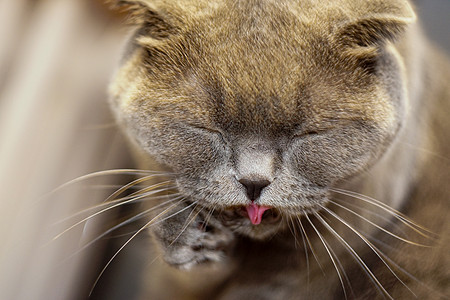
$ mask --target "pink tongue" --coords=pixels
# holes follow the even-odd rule
[[[252,224],[257,225],[261,223],[263,213],[271,207],[261,206],[253,203],[247,206],[246,207],[246,211],[247,209],[248,216],[252,223]]]

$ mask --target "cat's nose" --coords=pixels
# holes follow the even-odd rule
[[[252,201],[258,199],[263,189],[269,185],[270,181],[262,179],[260,180],[251,180],[243,178],[238,181],[246,188],[248,197]]]

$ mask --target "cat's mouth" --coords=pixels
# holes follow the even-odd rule
[[[272,207],[264,206],[256,204],[252,202],[252,203],[246,206],[240,206],[227,209],[221,212],[220,216],[223,222],[232,222],[240,218],[244,217],[249,219],[253,225],[266,224],[271,224],[279,222],[281,219],[281,213],[276,209]]]

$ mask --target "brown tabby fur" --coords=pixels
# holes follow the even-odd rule
[[[407,1],[384,0],[284,1],[266,0],[174,1],[131,0],[114,2],[132,11],[132,20],[138,27],[111,88],[111,103],[120,123],[129,136],[138,154],[140,167],[175,172],[178,192],[199,201],[201,207],[221,212],[247,204],[245,194],[228,176],[215,174],[228,167],[239,175],[263,159],[270,161],[263,173],[273,183],[263,190],[261,203],[278,209],[286,218],[279,227],[265,223],[253,227],[245,220],[233,227],[220,222],[214,213],[211,222],[230,246],[219,259],[183,267],[190,270],[178,270],[159,260],[153,264],[144,285],[150,299],[348,299],[408,298],[437,299],[450,296],[449,225],[447,218],[450,175],[449,158],[450,69],[447,60],[425,40],[415,20],[415,14]],[[428,247],[414,245],[387,235],[367,222],[330,202],[336,199],[359,207],[358,214],[368,219],[373,213],[373,206],[335,192],[335,188],[350,190],[380,200],[431,231],[413,230],[384,210],[376,211],[385,215],[376,222],[386,230]],[[321,206],[329,206],[365,236],[373,236],[385,245],[380,247],[387,263],[396,262],[391,267],[400,278],[396,278],[379,256],[344,224],[322,210]],[[182,214],[156,227],[152,235],[156,245],[163,245],[168,236],[177,237],[180,227],[191,215]],[[374,275],[367,274],[361,264],[332,233],[325,221],[352,246]],[[155,246],[168,263],[176,265],[177,248]],[[309,240],[305,242],[300,224],[285,221],[299,217]],[[292,146],[292,137],[302,139],[301,151]],[[333,253],[329,253],[312,224],[317,228]],[[298,176],[291,175],[293,165]],[[223,150],[226,143],[232,150]],[[276,178],[285,178],[278,184]]]

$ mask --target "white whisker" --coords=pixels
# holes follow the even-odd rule
[[[343,245],[349,250],[352,255],[363,269],[369,276],[369,277],[378,289],[381,289],[381,294],[389,297],[389,299],[394,300],[391,295],[387,292],[383,285],[379,282],[378,278],[377,278],[366,264],[352,247],[333,229],[318,213],[314,213],[314,214],[317,218]]]
[[[169,246],[172,246],[184,232],[187,228],[195,219],[200,213],[203,209],[203,207],[198,211],[193,216],[192,215],[198,206],[198,202],[197,204],[192,211],[191,211],[186,219],[185,224],[184,224],[182,229],[175,239],[171,242]],[[188,219],[191,218],[190,220]],[[190,217],[192,216],[192,218]]]
[[[330,202],[339,207],[349,212],[363,220],[367,222],[373,226],[391,236],[411,245],[422,247],[430,247],[432,246],[425,245],[408,240],[397,235],[389,231],[375,223],[352,210],[342,205],[335,202],[336,201],[329,200]],[[319,205],[325,210],[330,211],[325,207],[321,205]]]
[[[362,239],[367,246],[374,252],[381,261],[388,269],[397,279],[404,286],[415,296],[416,296],[414,292],[406,285],[392,269],[383,258],[382,256],[387,256],[383,253],[377,248],[365,237],[358,231],[355,229],[347,222],[340,217],[335,213],[329,209],[324,206],[320,205],[322,208],[335,218],[342,223],[358,236],[358,237]]]
[[[380,201],[365,195],[341,189],[335,188],[330,188],[330,192],[331,191],[357,199],[365,202],[380,208],[392,215],[406,225],[421,235],[428,238],[434,238],[420,231],[421,230],[433,235],[437,238],[437,235],[431,231],[409,219],[407,216],[396,210],[392,208],[386,204]]]
[[[130,188],[136,185],[154,178],[159,175],[155,174],[153,174],[140,178],[139,178],[125,185],[124,185],[109,196],[104,200],[104,202],[108,202],[109,200],[113,199]],[[158,183],[154,185],[151,186],[153,187],[159,187],[166,184],[174,182],[172,181],[163,181],[165,182]]]
[[[295,225],[291,215],[289,217],[289,222],[287,222],[288,226],[289,229],[294,238],[295,247],[299,246],[299,244],[297,238],[296,226]],[[292,228],[291,226],[292,224]]]
[[[152,191],[148,193],[143,194],[125,201],[121,201],[112,205],[92,214],[89,216],[77,222],[53,238],[54,241],[60,237],[77,226],[101,214],[114,208],[127,204],[134,202],[139,199],[141,199],[149,196],[153,194],[161,192],[162,191],[157,190],[156,191]]]
[[[205,218],[203,226],[205,227],[205,231],[207,227],[209,222],[210,222],[210,221],[215,210],[215,208],[212,208],[208,213]]]
[[[313,255],[313,256],[318,264],[324,276],[325,274],[324,270],[323,268],[319,261],[315,252],[313,248],[309,238],[308,237],[305,229],[301,221],[300,217],[297,217],[298,222],[305,237]],[[305,213],[304,213],[305,215],[307,214]]]
[[[49,196],[66,187],[88,179],[94,178],[102,176],[117,175],[139,175],[158,174],[167,176],[174,175],[171,173],[165,173],[154,171],[147,170],[131,169],[113,169],[111,170],[99,171],[84,175],[71,180],[63,184],[46,194],[41,197],[44,198]]]
[[[171,209],[179,204],[184,201],[184,197],[183,199],[167,208],[160,213],[151,220],[144,225],[124,243],[116,252],[107,263],[98,276],[95,281],[93,285],[89,294],[90,297],[95,287],[103,274],[108,267],[115,258],[137,235],[150,226],[159,223],[168,219],[188,209],[192,206],[198,202],[195,202],[192,203],[186,207],[156,222],[155,221],[162,216],[163,216],[168,213]]]
[[[76,252],[77,253],[85,249],[102,238],[106,236],[110,233],[118,229],[119,228],[131,223],[147,215],[154,210],[164,206],[175,201],[179,200],[183,197],[179,195],[179,197],[172,199],[169,200],[144,211],[130,218],[129,218],[105,231],[85,245]]]
[[[333,251],[323,237],[318,230],[314,225],[306,213],[305,216],[312,227],[321,241],[331,260],[335,268],[341,284],[345,299],[347,299],[347,295],[343,279],[336,262],[334,257],[336,256]]]
[[[132,197],[131,195],[121,198],[109,201],[105,203],[105,202],[92,206],[77,212],[54,223],[53,225],[55,225],[66,221],[76,217],[84,213],[91,211],[95,209],[99,209],[104,207],[111,206],[114,204],[120,203],[125,204],[141,202],[139,200],[143,201],[147,200],[145,198],[156,194],[170,190],[175,187],[168,187],[148,192],[137,197]],[[170,195],[160,195],[151,197],[152,200],[156,200],[166,198]],[[179,193],[174,193],[169,196],[175,196],[179,195]],[[129,201],[125,203],[124,199],[125,200],[129,200],[133,199],[133,201]]]
[[[310,270],[309,261],[308,250],[305,239],[305,234],[303,228],[300,231],[302,238],[303,245],[305,253],[306,264],[307,270],[307,295],[309,295],[310,276]],[[300,219],[299,222],[301,225]]]

